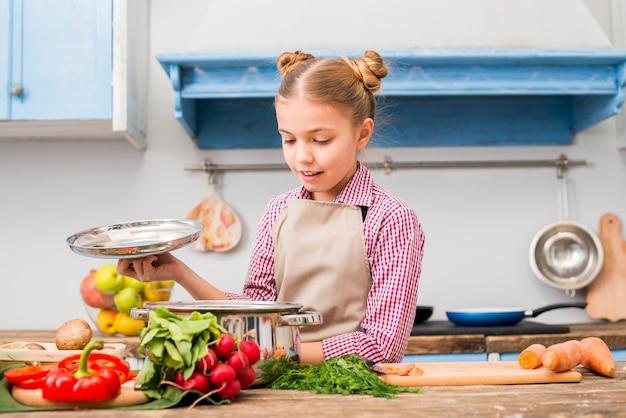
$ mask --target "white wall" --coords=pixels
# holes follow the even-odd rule
[[[55,329],[67,319],[86,316],[78,290],[80,280],[90,270],[108,262],[73,254],[65,243],[66,237],[79,230],[104,224],[141,219],[183,217],[207,190],[204,174],[183,171],[184,164],[200,164],[206,157],[217,163],[282,163],[281,150],[231,151],[216,152],[197,149],[174,118],[170,81],[153,57],[150,63],[148,109],[148,149],[142,153],[123,141],[46,141],[32,140],[0,141],[0,257],[3,287],[0,291],[0,329]],[[444,319],[446,309],[470,306],[515,306],[530,308],[571,300],[564,292],[545,285],[532,275],[528,260],[529,241],[542,226],[558,218],[556,170],[551,168],[517,169],[442,169],[398,170],[389,175],[374,171],[375,180],[409,202],[419,215],[427,236],[419,303],[435,305],[434,319]],[[616,146],[615,122],[612,118],[577,135],[572,146],[523,147],[368,149],[365,160],[378,162],[386,155],[397,161],[554,159],[564,152],[570,159],[586,159],[589,166],[570,169],[570,217],[598,230],[599,216],[610,211],[625,219],[626,154]],[[199,253],[187,247],[176,254],[216,285],[228,291],[240,290],[252,248],[255,226],[269,197],[298,185],[288,171],[226,173],[221,178],[221,196],[237,210],[244,223],[244,238],[236,249],[227,253]],[[209,10],[218,1],[190,0],[183,2],[151,0],[150,58],[157,53],[187,51],[201,43]],[[590,320],[583,311],[570,309],[543,314],[539,319],[544,322],[580,322]],[[604,33],[591,24],[585,42],[605,44]],[[372,36],[381,39],[379,48],[396,43],[393,31],[378,31]],[[592,15],[575,2],[568,2],[579,18],[587,19]],[[361,22],[351,27],[365,34],[375,22]],[[190,299],[185,290],[177,287],[173,297],[178,300]],[[211,43],[227,44],[230,38],[223,33]],[[483,0],[474,4],[484,7],[497,7]],[[260,39],[254,30],[243,39]],[[530,20],[529,12],[519,14],[521,20]],[[293,39],[295,33],[285,33],[283,39]],[[584,300],[583,290],[574,299]],[[556,36],[566,42],[568,36]]]
[[[191,45],[181,45],[185,50],[308,49],[320,48],[368,49],[437,48],[443,47],[454,48],[495,48],[504,46],[512,48],[601,48],[611,46],[602,29],[596,23],[592,13],[581,0],[527,0],[514,2],[497,0],[389,0],[383,2],[375,0],[344,1],[324,0],[264,0],[259,1],[241,0],[214,0],[197,10],[199,14],[205,8],[204,18]],[[595,5],[594,9],[602,10],[601,6]]]

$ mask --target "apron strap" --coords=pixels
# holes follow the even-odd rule
[[[365,221],[367,215],[368,209],[368,207],[366,206],[359,206],[361,210],[362,214],[362,220]]]

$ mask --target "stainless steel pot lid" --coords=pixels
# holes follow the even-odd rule
[[[164,220],[142,220],[97,227],[81,231],[67,238],[67,243],[74,252],[83,255],[98,258],[113,258],[117,259],[142,257],[172,251],[194,242],[199,236],[204,225],[200,222],[189,220],[162,219]]]
[[[162,306],[175,313],[181,314],[190,313],[194,311],[203,312],[210,312],[216,314],[266,314],[271,313],[288,314],[297,313],[302,309],[303,305],[296,303],[287,302],[265,301],[225,300],[216,301],[210,300],[195,300],[191,301],[152,302],[144,304],[144,308],[154,310],[158,306]]]

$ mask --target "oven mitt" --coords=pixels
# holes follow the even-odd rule
[[[191,247],[196,250],[205,252],[209,251],[222,252],[227,251],[233,248],[239,243],[242,233],[241,223],[237,215],[232,208],[219,198],[214,196],[210,196],[201,200],[187,215],[187,219],[201,221],[204,226],[202,231],[198,240],[191,244]]]

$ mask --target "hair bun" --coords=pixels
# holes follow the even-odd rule
[[[356,58],[351,60],[344,58],[347,63],[352,67],[356,77],[360,79],[368,90],[373,93],[379,90],[381,86],[381,80],[388,74],[388,70],[383,61],[382,57],[375,51],[369,50],[364,53],[363,58]]]
[[[315,57],[312,55],[299,50],[294,52],[285,52],[280,55],[277,61],[277,66],[280,72],[281,78],[290,72],[294,70],[306,62],[314,59]]]

